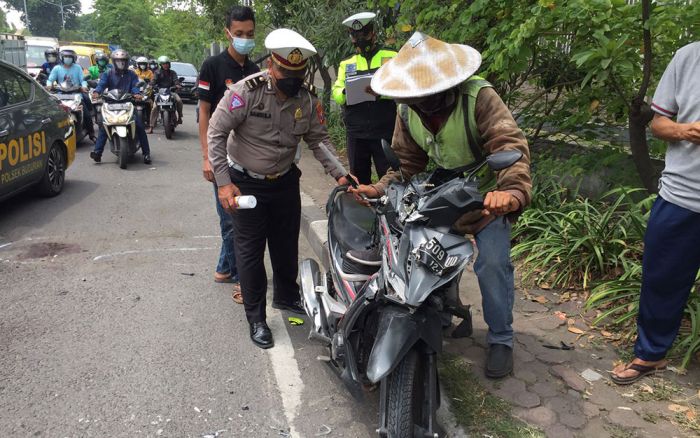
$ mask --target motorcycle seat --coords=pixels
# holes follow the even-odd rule
[[[335,198],[333,209],[330,220],[333,235],[340,246],[344,253],[351,250],[364,250],[370,248],[372,241],[372,233],[376,219],[375,213],[370,209],[358,203],[350,193],[341,193]]]

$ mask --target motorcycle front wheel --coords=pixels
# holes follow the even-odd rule
[[[426,426],[426,419],[431,415],[427,411],[427,400],[428,392],[426,386],[428,382],[424,377],[427,364],[424,355],[419,354],[415,346],[403,359],[390,375],[382,381],[382,385],[387,385],[387,422],[388,436],[398,438],[413,438],[416,432]]]
[[[119,160],[119,165],[121,169],[126,169],[128,164],[129,154],[129,147],[128,142],[123,139],[114,133],[113,141],[114,140],[116,148],[119,152],[118,158]]]
[[[166,138],[168,139],[172,139],[174,126],[173,127],[173,122],[170,111],[166,111],[164,112],[163,113],[163,122],[165,133]]]

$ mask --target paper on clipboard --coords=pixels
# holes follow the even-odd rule
[[[346,97],[346,105],[353,105],[364,102],[377,100],[375,95],[366,92],[366,90],[370,85],[372,76],[371,74],[359,75],[347,78],[345,83]]]

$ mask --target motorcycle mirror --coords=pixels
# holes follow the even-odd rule
[[[179,81],[182,82],[186,79],[183,77],[179,77]]]
[[[396,155],[389,142],[384,139],[381,139],[381,143],[384,154],[390,166],[395,170],[399,170],[401,166],[399,158]]]
[[[516,150],[510,150],[493,153],[486,158],[486,162],[491,170],[498,171],[502,170],[511,166],[521,159],[523,155],[522,151]]]

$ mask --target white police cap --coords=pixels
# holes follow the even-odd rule
[[[306,67],[307,60],[318,52],[311,43],[298,33],[289,29],[276,29],[266,36],[265,43],[265,47],[271,52],[273,61],[285,68],[291,70],[300,70]]]
[[[353,30],[358,31],[371,22],[376,18],[376,14],[371,12],[360,12],[349,17],[344,20],[342,24],[348,27]]]

